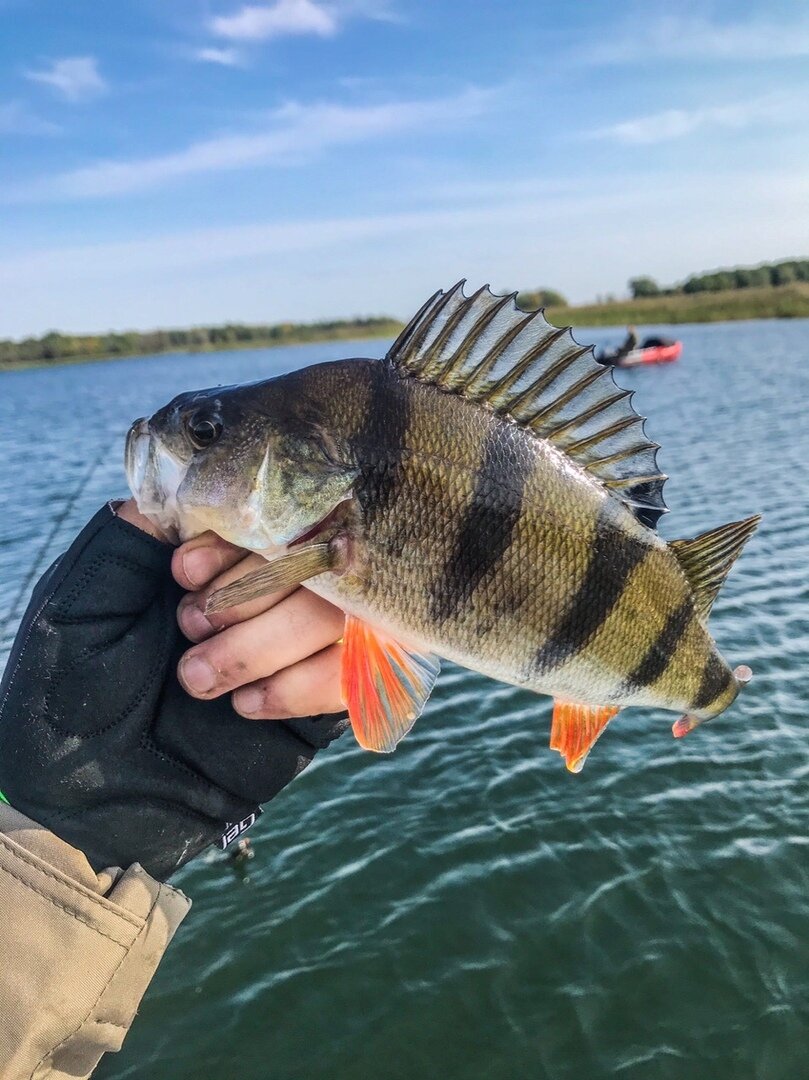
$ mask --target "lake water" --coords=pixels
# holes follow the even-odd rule
[[[391,758],[363,753],[347,735],[270,807],[253,832],[256,854],[244,883],[212,852],[176,878],[196,903],[161,967],[122,1054],[108,1059],[97,1075],[108,1080],[292,1080],[516,1080],[801,1080],[809,1069],[809,321],[677,327],[684,359],[669,367],[618,373],[659,443],[670,513],[660,524],[666,538],[682,537],[759,510],[765,518],[716,602],[711,628],[727,658],[753,667],[754,680],[728,713],[680,742],[671,739],[669,714],[630,709],[612,724],[579,776],[567,775],[557,754],[547,751],[550,701],[448,666],[425,716]],[[183,389],[261,377],[326,358],[381,354],[383,342],[210,355],[157,357],[0,375],[0,612],[9,616],[0,644],[2,663],[29,583],[103,501],[126,491],[120,453],[127,424]],[[620,333],[601,330],[577,338],[616,341]]]

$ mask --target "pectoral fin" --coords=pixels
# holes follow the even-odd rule
[[[363,748],[379,752],[391,752],[410,729],[422,711],[438,675],[440,663],[434,655],[420,653],[403,645],[383,632],[371,627],[356,617],[347,615],[344,635],[341,690],[357,741]]]
[[[316,543],[292,551],[270,562],[265,566],[212,593],[206,602],[205,613],[212,614],[301,583],[334,567],[337,557],[332,545],[328,543]]]
[[[559,752],[565,759],[565,764],[569,771],[577,773],[581,771],[587,756],[609,721],[619,712],[619,706],[598,706],[555,700],[550,741],[550,748]]]

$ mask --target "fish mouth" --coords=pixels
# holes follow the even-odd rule
[[[144,416],[134,421],[130,428],[126,438],[125,453],[125,468],[128,484],[136,500],[144,484],[149,457],[151,438],[148,428],[148,420]]]
[[[172,542],[177,542],[180,534],[179,510],[177,503],[177,494],[187,467],[178,462],[150,428],[148,418],[139,418],[131,426],[127,435],[125,447],[125,469],[128,483],[140,512],[146,516],[166,534]]]

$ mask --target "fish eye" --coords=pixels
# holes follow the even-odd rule
[[[189,440],[195,448],[201,450],[209,447],[218,440],[224,428],[221,420],[218,416],[203,412],[196,412],[190,416],[187,422],[187,432]]]

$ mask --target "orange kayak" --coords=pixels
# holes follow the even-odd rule
[[[676,341],[671,344],[645,347],[633,350],[614,362],[614,366],[621,367],[629,367],[650,364],[655,364],[671,362],[680,358],[683,346],[681,341]]]

